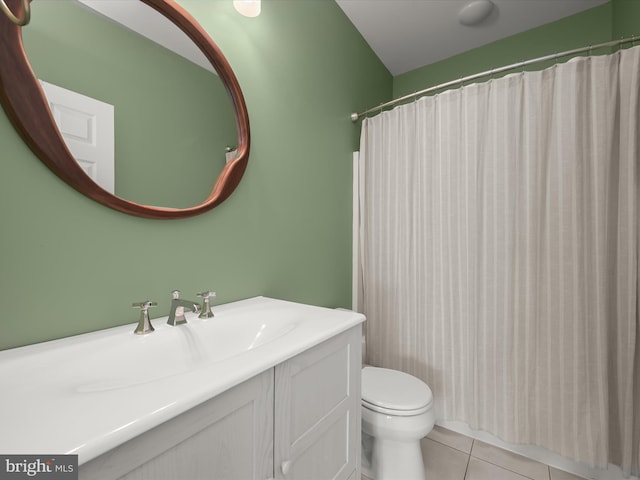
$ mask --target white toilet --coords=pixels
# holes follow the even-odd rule
[[[433,409],[433,396],[429,387],[419,379],[403,372],[377,367],[365,366],[362,371],[362,474],[373,480],[425,480],[423,461],[419,441],[432,430],[435,422],[435,415]]]

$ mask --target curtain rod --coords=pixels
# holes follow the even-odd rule
[[[439,84],[392,100],[371,108],[360,113],[352,113],[351,118],[352,122],[356,122],[363,116],[376,111],[381,111],[387,107],[392,106],[407,100],[441,89],[463,83],[483,77],[527,66],[532,64],[577,54],[590,51],[596,49],[620,45],[625,43],[634,42],[640,39],[640,37],[634,36],[590,46],[566,51],[536,58],[485,71]]]

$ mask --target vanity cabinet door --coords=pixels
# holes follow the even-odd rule
[[[275,478],[286,480],[330,479],[343,480],[359,478],[360,410],[361,327],[357,326],[275,367],[275,411],[274,460]]]
[[[127,480],[220,480],[224,479],[263,480],[273,476],[273,368],[251,379],[93,460],[80,466],[79,479],[84,480],[120,479]]]

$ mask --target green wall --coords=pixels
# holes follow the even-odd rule
[[[640,0],[612,0],[613,6],[613,39],[625,38],[632,36],[636,36],[640,37]]]
[[[393,97],[398,97],[452,80],[476,73],[546,55],[608,41],[612,39],[612,22],[613,8],[611,2],[534,29],[489,44],[412,71],[394,78]],[[636,0],[622,0],[637,5],[640,1]],[[530,68],[543,68],[549,65],[539,64]],[[636,31],[640,34],[640,27]],[[636,26],[638,21],[636,16]]]
[[[350,305],[351,271],[351,152],[357,148],[359,127],[350,122],[349,113],[389,99],[392,86],[391,77],[333,0],[266,0],[259,18],[244,18],[233,10],[231,1],[179,0],[217,42],[232,65],[245,94],[252,128],[251,156],[244,179],[232,196],[218,208],[196,218],[168,221],[140,219],[108,209],[82,196],[57,178],[27,149],[2,110],[0,114],[0,137],[2,168],[0,179],[0,297],[0,348],[8,348],[133,322],[138,318],[130,303],[147,299],[159,302],[151,317],[167,315],[171,289],[179,288],[188,299],[200,290],[217,290],[219,303],[260,295],[333,307]],[[39,2],[33,2],[34,16]]]

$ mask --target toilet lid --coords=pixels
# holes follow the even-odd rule
[[[424,382],[413,376],[396,370],[374,367],[364,367],[362,371],[362,400],[365,407],[385,413],[403,415],[416,415],[425,412],[434,400],[431,390]]]

